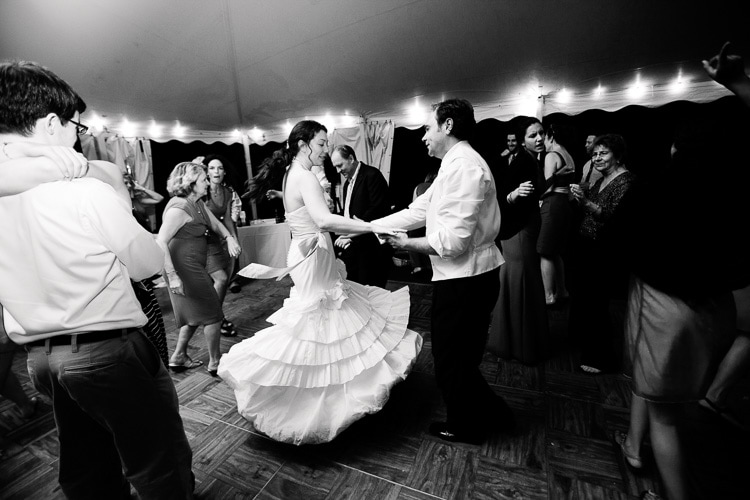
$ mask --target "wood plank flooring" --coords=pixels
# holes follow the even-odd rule
[[[330,444],[298,447],[277,443],[259,434],[236,412],[233,394],[226,385],[202,369],[172,375],[178,394],[185,428],[193,450],[197,497],[203,499],[535,499],[635,499],[643,489],[662,490],[652,457],[646,452],[643,471],[629,470],[612,441],[613,431],[627,429],[630,399],[630,382],[621,375],[589,376],[577,370],[576,353],[565,349],[566,310],[550,310],[550,325],[559,349],[553,359],[534,367],[500,360],[486,353],[481,369],[494,390],[508,401],[517,414],[519,426],[512,434],[496,434],[480,446],[447,443],[426,434],[429,421],[444,419],[445,413],[434,379],[429,327],[431,285],[390,281],[389,290],[409,285],[412,301],[410,327],[424,336],[425,344],[411,375],[395,388],[385,409],[354,424]],[[0,462],[0,499],[63,499],[56,477],[58,446],[50,405],[43,401],[33,419],[23,421],[12,403],[0,397],[0,430],[3,452]],[[697,407],[686,413],[684,426],[696,498],[750,498],[748,437]],[[288,277],[281,281],[249,281],[239,293],[228,293],[225,305],[226,316],[237,324],[240,335],[235,339],[222,338],[222,351],[268,325],[264,319],[280,307],[292,283]],[[170,352],[177,337],[169,301],[163,289],[157,289],[168,332]],[[737,409],[750,422],[750,383],[743,381],[733,398]],[[25,351],[17,351],[13,368],[29,394],[36,394],[25,372]],[[191,343],[190,355],[207,363],[208,354],[200,331]]]

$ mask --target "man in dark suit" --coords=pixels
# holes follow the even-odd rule
[[[348,145],[335,147],[330,157],[333,165],[346,179],[343,188],[342,196],[344,216],[369,221],[386,216],[390,213],[390,207],[387,182],[380,171],[357,160],[354,150]],[[381,245],[374,234],[364,234],[354,237],[340,236],[334,244],[338,247],[344,249],[342,257],[346,265],[347,279],[365,285],[385,287],[391,263],[392,251],[390,245]]]
[[[515,133],[508,133],[507,138],[507,148],[501,153],[501,157],[505,160],[503,166],[506,167],[511,164],[511,163],[519,153],[519,148],[516,137]]]

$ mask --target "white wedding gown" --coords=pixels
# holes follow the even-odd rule
[[[379,411],[387,401],[391,388],[407,376],[421,349],[423,337],[407,328],[410,304],[408,286],[392,292],[377,287],[365,286],[345,280],[343,264],[335,258],[329,233],[319,230],[304,206],[286,215],[293,237],[287,260],[289,265],[297,265],[290,272],[294,285],[282,308],[268,318],[272,326],[256,333],[254,337],[235,345],[221,358],[218,373],[234,390],[239,413],[253,424],[257,430],[276,440],[298,445],[328,442],[362,416]],[[261,276],[269,269],[252,263],[243,274]]]

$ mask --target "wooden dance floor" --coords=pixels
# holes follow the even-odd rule
[[[506,398],[515,411],[520,425],[512,435],[497,434],[481,446],[446,443],[426,433],[429,421],[444,419],[445,411],[434,382],[429,327],[431,284],[411,283],[411,327],[425,336],[425,346],[410,377],[395,388],[385,410],[359,421],[329,444],[299,447],[276,443],[257,433],[237,414],[232,391],[222,382],[209,376],[204,367],[173,376],[178,392],[182,415],[194,455],[193,469],[197,478],[196,495],[203,499],[491,499],[634,499],[645,489],[661,490],[649,446],[644,450],[644,471],[636,473],[625,464],[611,438],[615,430],[626,430],[629,417],[630,383],[623,375],[589,376],[577,371],[576,354],[563,349],[548,363],[534,367],[499,360],[487,353],[481,369],[498,394]],[[58,447],[50,405],[45,401],[31,420],[23,421],[13,403],[0,398],[0,430],[3,452],[0,462],[0,499],[63,499],[56,479]],[[696,406],[685,418],[693,488],[701,498],[743,498],[750,491],[748,437]],[[222,338],[222,351],[268,325],[264,320],[286,299],[291,282],[288,277],[281,281],[249,281],[239,293],[228,293],[224,309],[241,334],[235,339]],[[167,327],[170,351],[174,348],[176,333],[166,290],[157,288]],[[557,345],[563,346],[567,311],[563,309],[551,312],[551,326]],[[13,367],[30,395],[35,393],[25,372],[25,352],[19,349]],[[748,384],[745,379],[734,398],[738,409],[749,417]],[[191,344],[190,355],[207,363],[208,356],[200,330]],[[389,281],[389,290],[408,285],[403,282]]]

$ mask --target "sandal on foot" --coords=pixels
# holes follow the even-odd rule
[[[237,336],[237,331],[233,323],[223,318],[220,330],[221,335],[228,337],[233,337]]]
[[[619,446],[624,459],[629,466],[635,469],[639,469],[643,467],[642,460],[640,456],[629,453],[626,449],[625,445],[627,434],[621,431],[615,431],[614,435],[615,441]]]
[[[199,367],[203,365],[203,361],[195,361],[190,358],[186,354],[184,363],[177,363],[169,362],[169,369],[173,371],[178,373],[183,372],[187,370]]]
[[[725,407],[721,407],[713,401],[707,397],[705,397],[699,401],[699,407],[711,412],[720,417],[737,428],[744,431],[748,431],[748,428],[733,415],[729,409]]]
[[[212,365],[211,361],[210,359],[206,367],[207,371],[212,377],[217,377],[218,375],[217,371],[218,373],[219,362],[217,361],[215,365]]]

